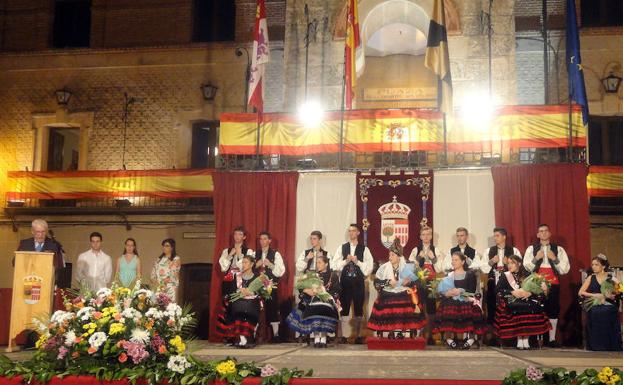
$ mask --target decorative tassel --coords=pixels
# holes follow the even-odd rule
[[[407,293],[411,296],[412,302],[415,306],[415,313],[418,314],[422,311],[421,310],[419,304],[419,299],[417,295],[417,288],[412,288],[414,289],[409,289],[408,288]]]

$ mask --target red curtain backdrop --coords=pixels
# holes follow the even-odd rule
[[[590,266],[591,252],[590,248],[588,195],[586,182],[587,170],[583,164],[545,164],[543,165],[526,165],[496,166],[492,168],[494,184],[494,196],[496,225],[507,229],[514,245],[523,253],[529,245],[536,243],[537,226],[542,223],[548,224],[552,232],[552,242],[565,248],[570,258],[571,271],[561,279],[561,314],[558,329],[558,336],[566,344],[579,344],[581,336],[580,310],[577,300],[577,293],[581,279],[579,270]]]
[[[286,268],[286,272],[280,281],[278,290],[282,311],[282,319],[288,315],[283,313],[291,302],[295,272],[295,244],[296,198],[298,173],[242,172],[215,172],[213,176],[214,180],[214,206],[216,234],[210,297],[210,341],[218,341],[215,328],[217,312],[221,305],[221,289],[222,275],[218,262],[222,250],[230,246],[232,230],[241,225],[247,229],[247,245],[257,251],[257,234],[264,229],[270,232],[273,240],[271,246],[277,250],[283,257]]]

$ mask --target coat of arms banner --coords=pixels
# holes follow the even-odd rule
[[[362,228],[363,243],[367,245],[376,261],[388,261],[388,250],[395,238],[399,239],[407,255],[419,243],[419,230],[424,224],[432,227],[433,209],[433,175],[432,171],[425,173],[416,172],[393,174],[357,173],[357,191],[358,195],[357,214],[357,219]]]

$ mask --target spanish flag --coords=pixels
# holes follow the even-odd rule
[[[352,109],[352,102],[355,97],[355,91],[357,72],[356,62],[357,60],[357,51],[361,45],[360,33],[358,19],[357,0],[348,0],[347,23],[347,29],[345,49],[345,97],[346,109]]]
[[[452,97],[452,84],[448,48],[447,34],[445,24],[445,17],[443,0],[434,0],[432,19],[430,21],[425,61],[425,66],[432,71],[438,76],[440,85],[438,92],[438,96],[440,100],[439,106],[441,111],[446,114],[452,114],[453,110]]]

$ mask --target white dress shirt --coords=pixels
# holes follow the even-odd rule
[[[91,249],[79,255],[77,261],[76,278],[78,282],[84,283],[90,290],[95,291],[99,290],[101,288],[108,287],[111,282],[113,270],[111,257],[102,251],[96,252]]]
[[[473,270],[482,270],[481,263],[482,265],[482,257],[476,250],[474,258],[471,262],[469,257],[467,257],[468,267]],[[452,255],[451,251],[446,254],[443,263],[443,267],[444,271],[448,272],[453,270],[451,263],[451,259]],[[459,245],[457,245],[462,253],[465,253],[466,246],[462,247]]]
[[[362,261],[357,260],[355,263],[361,270],[364,276],[366,277],[372,272],[373,268],[373,258],[371,253],[368,247],[364,247],[364,260]],[[348,262],[348,260],[344,259],[342,253],[342,245],[340,245],[336,251],[330,264],[332,270],[340,272],[343,268]],[[357,244],[348,243],[350,246],[348,255],[355,255],[355,251]]]
[[[281,255],[278,251],[275,251],[274,260],[274,264],[271,270],[273,275],[277,278],[280,278],[285,272],[285,267],[282,256]],[[266,259],[267,257],[267,251],[262,251],[262,255],[261,260],[264,262],[270,262]]]
[[[489,253],[491,248],[498,248],[498,252],[497,254],[499,258],[498,262],[496,264],[498,268],[502,268],[504,265],[503,261],[504,255],[504,248],[500,248],[497,246],[493,246],[486,249],[483,254],[481,258],[481,262],[480,264],[482,272],[487,274],[492,270],[492,266],[489,262]],[[513,254],[516,255],[521,256],[520,252],[517,248],[513,247]],[[499,277],[496,276],[496,284]]]
[[[558,272],[558,273],[562,275],[567,274],[570,270],[570,264],[568,256],[566,252],[563,247],[557,245],[557,257],[554,261],[553,264]],[[525,269],[531,272],[534,270],[537,261],[533,253],[533,247],[531,244],[527,249],[524,255],[523,260],[523,264]],[[551,245],[546,245],[543,249],[545,254],[541,267],[551,267],[550,259],[548,257],[548,253],[552,253],[549,249]]]
[[[436,273],[442,273],[444,270],[444,253],[436,247],[434,253],[436,260],[434,263],[427,255],[425,258],[425,263],[429,263],[433,265]],[[418,247],[416,245],[410,254],[409,258],[409,262],[419,263],[417,257],[419,253]]]
[[[296,265],[296,272],[299,274],[305,273],[308,266],[307,253],[306,255],[306,251],[301,252],[297,258]],[[316,271],[316,259],[320,254],[320,250],[313,250],[314,256],[312,259],[312,263],[309,271]],[[331,262],[331,257],[329,253],[325,251],[329,262]]]
[[[219,264],[222,272],[225,273],[229,270],[230,267],[235,268],[239,270],[242,268],[242,259],[243,255],[239,255],[229,256],[229,249],[225,248],[222,253],[219,259]],[[248,249],[245,255],[254,256],[254,250]],[[233,263],[231,262],[233,258]]]

